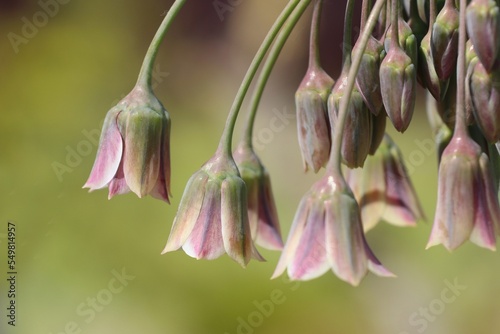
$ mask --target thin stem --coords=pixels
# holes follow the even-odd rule
[[[253,126],[258,109],[264,90],[273,68],[287,40],[294,28],[296,24],[309,5],[310,1],[302,1],[295,9],[280,31],[271,49],[258,78],[255,87],[251,100],[250,109],[243,140],[248,147],[252,147]],[[315,19],[319,23],[319,13],[321,9],[321,5],[322,0],[316,2],[314,10],[313,25]],[[316,33],[314,38],[318,39]],[[311,33],[311,38],[313,38],[313,33]],[[318,66],[317,61],[315,66]]]
[[[309,67],[319,66],[320,62],[320,57],[318,48],[319,42],[319,38],[320,22],[323,0],[316,0],[313,13],[311,25],[310,39],[309,50]]]
[[[370,12],[371,2],[371,0],[363,0],[362,5],[361,17],[360,24],[360,31],[363,31],[366,24],[366,22]]]
[[[345,14],[344,22],[343,43],[343,68],[349,67],[351,63],[352,41],[352,19],[354,8],[355,0],[347,0]]]
[[[290,1],[276,20],[262,43],[245,75],[234,100],[226,121],[224,129],[217,149],[227,156],[231,156],[232,144],[232,137],[237,117],[245,96],[258,68],[265,56],[277,34],[294,9],[299,3],[304,2],[309,4],[311,0],[290,0]]]
[[[391,2],[390,0],[386,0],[386,18],[385,23],[386,23],[384,36],[382,36],[382,40],[388,32],[388,31],[390,27],[391,20],[390,19],[392,11],[392,7]]]
[[[392,0],[391,24],[391,48],[393,48],[397,46],[399,47],[399,26],[398,22],[399,12],[398,8],[399,4],[399,0]]]
[[[432,31],[435,21],[437,13],[436,12],[436,0],[430,0],[429,19],[429,31]]]
[[[376,24],[377,20],[386,0],[377,0],[366,23],[366,26],[362,33],[359,44],[360,48],[354,53],[351,67],[348,75],[345,92],[341,99],[340,104],[339,111],[335,125],[332,131],[332,148],[330,154],[330,158],[327,167],[327,172],[338,173],[336,174],[341,175],[341,146],[348,106],[354,86],[356,78],[365,49],[369,39]]]
[[[176,0],[169,10],[162,22],[155,35],[149,47],[143,62],[139,75],[137,82],[137,85],[145,86],[150,88],[152,83],[152,78],[153,66],[162,41],[168,29],[187,0]]]
[[[465,134],[467,132],[466,128],[465,93],[465,76],[466,68],[465,64],[466,42],[466,11],[465,9],[467,4],[466,0],[460,0],[460,5],[461,9],[459,13],[459,43],[457,65],[457,94],[456,111],[455,132],[459,135]]]

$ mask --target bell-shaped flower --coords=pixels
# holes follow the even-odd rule
[[[414,33],[409,25],[402,19],[401,14],[398,17],[398,43],[401,48],[411,60],[411,62],[416,68],[418,63],[418,44],[417,39]],[[390,53],[392,36],[391,30],[393,29],[391,25],[387,31],[384,41],[384,45],[386,53]]]
[[[380,89],[379,67],[382,60],[383,46],[381,42],[380,42],[371,35],[365,48],[356,78],[356,84],[359,91],[363,98],[366,105],[374,115],[378,115],[383,105]],[[358,40],[353,49],[353,54],[356,54],[360,45]]]
[[[346,170],[346,179],[360,205],[364,230],[368,231],[381,221],[385,221],[390,224],[398,226],[415,226],[418,220],[425,219],[424,214],[409,176],[407,172],[401,152],[391,138],[386,134],[380,146],[374,155],[368,157],[362,169]]]
[[[470,75],[468,85],[473,114],[484,136],[490,143],[494,143],[500,140],[500,71],[488,72],[480,61],[473,61],[474,67]]]
[[[240,174],[246,185],[247,190],[248,212],[250,228],[252,237],[256,244],[268,249],[275,250],[281,250],[283,246],[277,211],[272,191],[270,177],[268,172],[262,164],[258,157],[249,145],[242,141],[233,154],[234,159],[238,167]]]
[[[89,178],[83,187],[91,191],[109,186],[109,198],[132,191],[140,197],[150,195],[168,202],[170,189],[170,150],[169,146],[170,128],[170,117],[161,103],[150,90],[139,85],[106,114],[96,159]]]
[[[441,101],[444,97],[448,88],[449,79],[443,80],[439,77],[434,66],[434,61],[432,57],[431,48],[431,29],[424,37],[421,42],[419,48],[419,56],[418,77],[423,87],[428,89],[429,91],[436,100]]]
[[[364,102],[364,100],[356,86],[352,91],[348,106],[347,114],[344,127],[341,151],[343,163],[352,168],[362,166],[370,150],[372,133],[373,129],[372,124],[372,116],[370,111]],[[340,77],[335,84],[328,99],[328,111],[332,129],[336,121],[340,106],[340,102],[345,94],[349,65],[345,65]]]
[[[226,253],[242,266],[246,266],[252,257],[258,260],[264,260],[253,245],[248,219],[247,200],[247,193],[245,184],[239,174],[237,167],[232,158],[222,154],[216,153],[199,171],[192,175],[187,184],[166,245],[162,254],[182,248],[189,256],[198,259],[215,259]]]
[[[391,272],[387,270],[373,254],[365,239],[358,205],[342,176],[327,175],[315,183],[302,199],[297,210],[285,247],[273,276],[275,278],[287,270],[289,277],[293,280],[309,280],[322,275],[330,269],[341,279],[353,285],[357,286],[369,270],[380,276],[394,276]]]
[[[478,57],[488,73],[491,71],[497,59],[500,47],[500,11],[497,2],[493,0],[472,0],[468,6],[466,14],[467,20],[467,28],[468,34],[473,44]]]
[[[396,130],[403,133],[408,127],[412,118],[413,114],[416,97],[416,69],[410,58],[396,43],[392,43],[388,53],[381,64],[380,70],[381,90],[384,106],[389,117]]]
[[[295,95],[297,114],[297,121],[298,139],[303,160],[304,168],[306,171],[310,168],[316,173],[328,160],[331,143],[330,134],[330,123],[328,119],[327,104],[328,97],[334,82],[332,78],[317,64],[311,64]]]
[[[447,80],[456,69],[456,65],[458,50],[458,39],[459,17],[459,13],[454,4],[454,0],[446,0],[444,7],[440,11],[432,28],[431,43],[431,51],[435,69],[437,74],[441,80]]]
[[[434,223],[427,248],[439,244],[451,251],[463,244],[468,239],[482,247],[494,250],[496,241],[495,231],[500,221],[500,212],[495,183],[489,159],[479,146],[462,130],[461,134],[456,132],[450,143],[444,151],[439,167],[438,190],[438,198]]]

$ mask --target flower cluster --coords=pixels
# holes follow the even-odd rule
[[[419,85],[426,91],[428,120],[434,134],[439,163],[438,198],[434,222],[427,247],[442,244],[449,250],[454,250],[467,240],[494,251],[500,223],[498,188],[500,176],[500,9],[497,0],[437,0],[415,1],[389,0],[363,0],[359,36],[352,46],[354,0],[348,0],[345,9],[342,70],[336,81],[321,67],[318,37],[323,0],[290,0],[267,35],[248,70],[233,104],[216,152],[189,180],[184,192],[163,253],[182,248],[188,255],[197,259],[214,259],[226,253],[244,267],[251,259],[264,260],[254,244],[272,250],[283,250],[273,278],[286,271],[292,280],[308,280],[320,276],[330,269],[341,279],[357,286],[369,270],[379,276],[395,276],[376,258],[364,234],[382,221],[397,226],[416,226],[425,216],[405,166],[403,156],[396,143],[386,132],[388,124],[401,134],[411,126]],[[109,186],[109,197],[131,191],[142,197],[148,194],[168,202],[170,193],[170,117],[153,93],[151,86],[151,70],[161,39],[186,0],[176,0],[152,42],[135,88],[106,117],[95,164],[85,186],[92,190]],[[309,46],[309,66],[295,94],[298,143],[305,171],[319,172],[324,167],[324,174],[303,197],[298,207],[287,241],[283,242],[269,173],[252,147],[252,132],[258,105],[271,70],[295,24],[311,3],[314,3]],[[255,84],[244,135],[234,152],[232,146],[234,128],[242,103],[259,67],[265,59],[263,69]]]

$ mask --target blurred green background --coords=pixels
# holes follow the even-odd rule
[[[393,134],[408,160],[412,178],[429,220],[415,228],[403,229],[381,224],[366,236],[377,257],[399,278],[385,279],[369,274],[358,288],[353,288],[330,273],[310,282],[292,283],[284,279],[269,280],[280,254],[261,249],[268,262],[251,262],[246,270],[225,256],[214,261],[196,261],[180,251],[161,256],[185,184],[192,173],[213,154],[229,107],[252,56],[286,0],[220,0],[232,9],[219,15],[212,0],[190,0],[165,38],[158,60],[155,91],[172,116],[173,126],[171,143],[174,198],[170,206],[148,197],[140,200],[130,193],[107,201],[107,189],[90,193],[81,188],[88,176],[96,154],[96,141],[105,112],[133,87],[146,48],[172,1],[103,1],[59,0],[56,13],[45,22],[38,12],[47,10],[38,1],[4,0],[0,2],[0,147],[0,237],[1,303],[0,333],[44,334],[69,333],[151,333],[223,333],[367,333],[374,334],[455,333],[498,333],[500,282],[498,255],[467,243],[451,255],[441,247],[424,250],[433,220],[436,196],[436,155],[418,145],[433,139],[425,120],[423,96],[419,97],[414,121],[404,136]],[[295,120],[283,119],[283,130],[266,137],[273,116],[295,110],[293,96],[306,68],[309,11],[300,23],[283,52],[267,88],[256,126],[256,138],[261,144],[258,152],[271,174],[285,239],[301,196],[320,175],[304,175],[296,138]],[[338,75],[343,1],[327,1],[322,38],[322,54],[326,69],[333,75]],[[6,237],[8,220],[17,224],[18,295],[16,328],[6,324]],[[448,286],[446,281],[464,286],[450,303],[444,303],[442,293]],[[23,28],[29,36],[14,48],[8,33],[23,36]],[[40,24],[35,30],[25,30],[26,21]],[[114,279],[121,274],[127,274],[122,282]]]

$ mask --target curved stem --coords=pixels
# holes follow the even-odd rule
[[[345,14],[344,22],[343,43],[343,70],[349,67],[351,63],[352,41],[352,19],[354,8],[355,0],[347,0]]]
[[[436,12],[436,0],[430,0],[429,19],[429,31],[432,32],[433,26],[434,25],[437,13]]]
[[[152,75],[154,62],[165,34],[175,18],[187,0],[176,0],[169,10],[162,22],[155,35],[149,47],[143,62],[139,75],[137,82],[137,85],[141,85],[150,88],[152,81]]]
[[[311,0],[307,1],[302,1],[295,9],[279,33],[271,49],[258,78],[255,87],[251,100],[250,107],[250,111],[247,122],[243,140],[248,147],[252,147],[252,143],[253,127],[258,108],[266,85],[275,64],[281,52],[283,47],[298,21],[307,8]],[[321,10],[321,4],[322,0],[317,0],[314,11],[313,24],[319,21],[319,13]],[[317,32],[311,34],[311,38],[317,39]],[[311,58],[316,57],[320,58],[315,51],[315,56],[311,54]],[[313,64],[317,65],[317,61]]]
[[[460,8],[462,8],[459,13],[459,41],[457,65],[457,92],[456,111],[455,132],[458,136],[467,133],[465,103],[465,81],[466,63],[465,59],[466,47],[466,4],[467,6],[466,0],[460,0]]]
[[[255,56],[241,84],[234,100],[226,121],[224,129],[217,149],[227,156],[231,156],[232,144],[232,137],[237,117],[245,96],[258,68],[270,47],[274,39],[285,22],[291,14],[294,8],[301,2],[305,2],[309,3],[312,0],[290,0],[290,1],[277,19],[266,36]]]
[[[319,38],[320,22],[323,0],[316,0],[314,8],[312,20],[311,25],[310,39],[309,48],[309,67],[319,66],[320,62],[320,57],[318,48],[319,42]]]
[[[349,72],[346,85],[345,93],[342,97],[340,103],[339,111],[335,125],[332,129],[332,145],[329,162],[326,168],[327,172],[336,173],[341,175],[341,147],[344,128],[347,113],[348,105],[354,86],[356,77],[359,69],[363,54],[369,39],[375,26],[380,13],[386,0],[377,0],[373,8],[367,21],[365,29],[362,32],[361,38],[359,39],[360,47],[353,56],[352,65]]]
[[[363,31],[370,12],[371,2],[371,0],[363,0],[362,5],[361,17],[360,26],[360,31]]]

